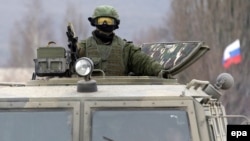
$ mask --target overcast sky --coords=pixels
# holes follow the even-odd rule
[[[120,36],[129,40],[132,40],[133,36],[139,31],[144,30],[153,26],[159,25],[162,21],[162,16],[169,10],[169,6],[170,0],[42,0],[43,8],[50,14],[54,16],[59,20],[63,19],[67,5],[69,1],[73,2],[77,4],[77,8],[82,9],[86,21],[87,23],[87,17],[91,16],[95,7],[99,5],[106,4],[114,6],[118,12],[120,16],[121,21],[120,28],[115,32]],[[1,14],[0,16],[1,20],[0,25],[0,34],[1,32],[0,41],[0,46],[1,50],[0,55],[0,66],[4,62],[7,54],[6,48],[8,47],[10,35],[9,34],[13,28],[13,23],[20,20],[25,13],[26,15],[27,9],[27,4],[31,0],[6,0],[0,4],[0,10]],[[13,38],[19,38],[17,37],[10,37]]]

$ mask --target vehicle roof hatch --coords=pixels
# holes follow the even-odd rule
[[[164,43],[148,43],[142,44],[141,48],[143,52],[144,52],[153,58],[161,64],[162,64],[165,70],[172,76],[177,74],[185,69],[191,65],[195,62],[209,50],[209,47],[202,42],[200,41],[187,41],[189,42],[184,42]]]

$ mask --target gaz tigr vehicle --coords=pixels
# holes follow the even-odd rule
[[[203,81],[194,79],[186,85],[180,84],[173,76],[190,65],[202,56],[209,48],[202,42],[179,42],[177,43],[154,43],[142,45],[142,50],[160,62],[165,66],[166,70],[169,74],[169,78],[165,78],[148,76],[106,76],[102,70],[95,70],[91,59],[83,57],[78,59],[72,64],[74,59],[72,51],[69,51],[62,47],[39,47],[37,50],[37,58],[34,59],[35,65],[35,70],[31,80],[24,83],[1,83],[0,94],[0,140],[3,141],[226,141],[226,133],[227,117],[223,105],[218,101],[221,95],[220,91],[230,88],[233,84],[233,77],[225,72],[218,76],[216,84],[211,84],[207,81]],[[101,72],[100,75],[92,76],[93,72]]]

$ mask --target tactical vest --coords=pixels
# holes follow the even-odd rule
[[[125,44],[125,41],[124,41],[120,38],[116,36],[115,36],[113,40],[111,45],[98,44],[94,38],[93,37],[89,37],[86,41],[86,57],[89,57],[94,63],[94,69],[100,69],[104,71],[107,76],[120,76],[125,75],[125,69],[123,57],[123,48]]]

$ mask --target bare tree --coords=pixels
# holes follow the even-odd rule
[[[183,83],[190,81],[193,77],[213,81],[215,76],[224,71],[232,74],[235,79],[235,86],[229,92],[229,94],[225,95],[222,100],[226,106],[228,114],[244,114],[250,116],[250,112],[245,108],[249,100],[249,93],[250,91],[248,85],[250,84],[249,73],[248,69],[250,64],[248,63],[250,58],[246,55],[249,51],[248,47],[250,44],[249,38],[250,30],[250,17],[248,13],[250,12],[250,1],[242,0],[226,0],[228,1],[220,0],[215,1],[207,0],[183,0],[181,1],[172,1],[172,9],[173,13],[165,23],[169,28],[173,34],[174,39],[179,40],[198,40],[205,41],[210,46],[211,50],[204,57],[178,76]],[[241,64],[232,66],[230,69],[224,70],[222,63],[222,59],[223,51],[227,45],[234,41],[234,40],[239,38],[241,42],[241,46],[243,61]],[[239,120],[233,120],[230,122],[235,122]]]
[[[88,24],[87,26],[85,21],[84,23],[84,20],[87,21],[87,18],[84,18],[83,14],[80,7],[77,7],[76,3],[70,2],[67,4],[67,7],[65,17],[63,22],[63,26],[62,31],[63,31],[62,35],[63,43],[66,44],[67,44],[66,28],[68,23],[71,22],[74,26],[76,34],[79,38],[79,39],[83,39],[87,37],[88,31]]]
[[[34,57],[35,59],[36,50],[40,45],[44,45],[47,42],[52,39],[53,35],[52,28],[52,21],[50,17],[46,15],[43,14],[43,9],[40,1],[32,1],[26,5],[28,10],[25,16],[19,21],[17,21],[13,27],[12,32],[10,38],[10,48],[9,46],[10,53],[10,57],[8,62],[7,67],[32,67],[34,63],[33,62]]]
[[[171,36],[168,29],[167,29],[163,27],[151,27],[146,31],[143,30],[139,32],[139,34],[134,35],[133,40],[134,42],[138,44],[154,42],[164,42],[169,41],[171,40]]]
[[[213,84],[218,74],[222,72],[227,72],[232,74],[235,79],[235,86],[229,90],[225,96],[224,94],[221,100],[227,109],[228,114],[242,114],[250,116],[250,111],[248,110],[250,97],[250,90],[249,86],[250,82],[250,72],[248,71],[250,58],[247,54],[249,53],[250,37],[250,1],[242,0],[217,0],[213,1],[209,0],[173,0],[171,7],[171,13],[168,12],[164,18],[164,22],[161,28],[153,27],[146,31],[141,32],[140,37],[135,39],[138,43],[149,41],[147,42],[162,40],[161,36],[157,36],[162,34],[163,30],[166,38],[176,41],[203,41],[210,47],[210,51],[198,61],[181,73],[175,76],[179,79],[180,83],[188,83],[192,78],[210,80]],[[223,52],[226,46],[237,39],[240,39],[242,56],[243,60],[241,64],[232,66],[228,69],[224,69],[222,63]],[[230,122],[239,123],[242,119],[231,119]]]

